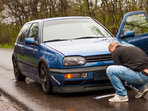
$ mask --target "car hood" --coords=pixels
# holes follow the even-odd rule
[[[54,49],[58,51],[66,56],[75,55],[87,56],[92,55],[105,54],[109,54],[108,47],[108,46],[111,41],[115,41],[117,39],[113,38],[95,38],[91,39],[82,39],[72,40],[64,41],[48,42],[43,44],[50,48]]]

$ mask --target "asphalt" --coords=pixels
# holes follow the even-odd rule
[[[16,82],[13,73],[11,58],[12,54],[12,50],[2,49],[0,49],[0,92],[4,94],[8,97],[14,101],[24,109],[24,110],[29,111],[100,111],[98,110],[105,111],[147,111],[148,109],[148,93],[144,98],[140,99],[136,99],[135,97],[135,93],[132,91],[130,89],[128,93],[130,101],[129,102],[121,103],[112,103],[108,102],[109,97],[96,100],[92,98],[96,96],[101,96],[114,93],[114,89],[108,90],[95,91],[93,92],[80,93],[62,94],[56,93],[52,95],[47,95],[42,92],[41,85],[35,81],[31,79],[27,78],[25,82]]]

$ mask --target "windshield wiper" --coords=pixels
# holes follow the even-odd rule
[[[61,41],[65,41],[69,39],[54,39],[52,40],[44,41],[44,43],[49,42]]]
[[[80,37],[72,39],[56,39],[44,41],[44,43],[49,42],[62,41],[72,40],[79,39],[85,39],[98,38],[104,38],[102,37],[97,37],[89,36],[87,37]]]
[[[98,38],[104,38],[102,37],[98,37],[89,36],[85,37],[79,37],[74,39],[85,39]]]

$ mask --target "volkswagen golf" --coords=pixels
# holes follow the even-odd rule
[[[67,92],[71,92],[90,91],[111,88],[111,85],[106,75],[106,68],[113,63],[111,56],[108,50],[108,46],[111,41],[118,41],[122,45],[131,45],[139,47],[148,53],[148,17],[144,11],[133,12],[127,13],[124,17],[118,32],[116,39],[104,26],[94,19],[90,17],[82,17],[78,16],[72,17],[63,17],[51,18],[36,20],[25,23],[19,33],[15,43],[14,50],[12,57],[14,71],[14,75],[17,81],[24,81],[28,77],[32,78],[41,83],[42,87],[44,93],[49,94],[53,92],[60,92],[64,93]]]

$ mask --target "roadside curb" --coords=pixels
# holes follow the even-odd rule
[[[13,47],[12,49],[10,48],[0,48],[0,50],[12,51],[13,51]]]
[[[5,91],[1,88],[0,87],[0,92],[11,100],[23,109],[23,110],[28,111],[34,111],[32,109],[28,107],[17,99],[10,94]]]

